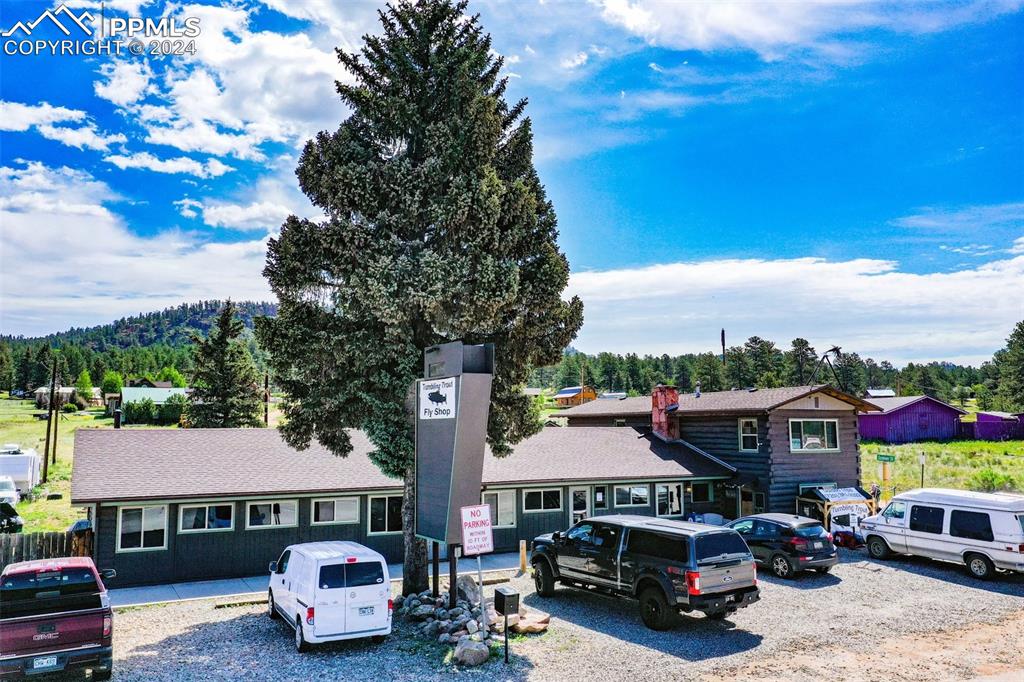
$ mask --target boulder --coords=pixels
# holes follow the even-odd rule
[[[424,620],[429,617],[432,617],[434,613],[434,607],[427,605],[418,605],[409,612],[410,617],[419,620]]]
[[[447,613],[452,617],[456,617],[460,616],[464,613],[464,609],[457,607],[450,609]]]
[[[424,634],[429,637],[436,637],[439,633],[440,625],[440,621],[431,621],[424,629]]]
[[[463,637],[467,637],[469,633],[464,629],[459,629],[453,631],[449,633],[453,641],[456,641]]]
[[[435,609],[435,613],[436,617],[440,620],[445,620],[448,616],[448,611],[443,608],[439,607]]]
[[[447,633],[441,633],[438,637],[437,641],[441,644],[447,644],[451,643],[451,636]]]
[[[486,644],[466,638],[459,640],[454,652],[454,658],[458,663],[468,666],[475,666],[480,665],[486,662],[490,655],[490,649]]]
[[[411,609],[413,609],[421,605],[422,601],[414,597],[407,600],[406,606]]]
[[[513,632],[524,634],[544,632],[547,629],[550,622],[550,615],[534,609],[520,608],[520,615],[515,625],[509,625]]]
[[[480,602],[481,590],[474,578],[470,575],[462,575],[458,577],[456,585],[458,597],[472,604],[476,604]]]
[[[398,595],[393,602],[395,608],[401,607],[404,603],[405,599],[404,595]]]
[[[472,634],[476,633],[480,628],[476,620],[469,620],[466,624],[466,628],[469,633]]]

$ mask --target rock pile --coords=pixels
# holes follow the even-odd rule
[[[486,662],[490,654],[490,644],[494,635],[502,633],[504,628],[504,617],[497,614],[490,598],[486,602],[486,628],[479,604],[480,590],[471,576],[460,576],[456,586],[456,607],[448,609],[448,593],[444,592],[435,598],[430,591],[397,597],[394,603],[396,616],[412,622],[420,635],[446,645],[455,646],[454,657],[458,663],[468,666],[475,666]],[[549,615],[521,604],[518,614],[509,616],[510,631],[518,633],[539,633],[547,629],[550,619]]]

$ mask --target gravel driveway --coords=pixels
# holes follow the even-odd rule
[[[281,621],[269,621],[262,606],[214,608],[212,600],[119,611],[115,623],[115,680],[161,680],[426,679],[452,676],[494,679],[701,679],[758,664],[758,673],[771,677],[770,661],[778,660],[776,676],[787,679],[822,679],[808,670],[805,678],[785,653],[806,653],[832,646],[870,656],[880,640],[911,639],[919,633],[973,629],[971,624],[1000,622],[1018,616],[1024,605],[1024,575],[1004,575],[989,583],[973,580],[955,565],[908,558],[881,563],[871,561],[862,553],[841,550],[842,561],[830,575],[809,574],[792,581],[761,577],[762,600],[721,623],[690,615],[676,629],[656,633],[641,626],[634,603],[562,587],[549,600],[537,597],[528,578],[514,579],[527,604],[552,613],[551,629],[543,635],[517,638],[511,667],[494,658],[482,668],[459,670],[451,663],[448,648],[416,638],[403,623],[384,645],[361,641],[325,645],[304,656],[293,652],[291,632]],[[970,665],[950,668],[948,677],[972,677]],[[895,676],[914,680],[913,666]]]

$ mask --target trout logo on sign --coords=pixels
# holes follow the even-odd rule
[[[424,420],[435,419],[455,419],[455,387],[456,379],[452,378],[421,381],[419,401],[420,411],[419,418]]]

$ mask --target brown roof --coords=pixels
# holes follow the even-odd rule
[[[350,430],[354,450],[348,457],[335,457],[317,443],[301,453],[285,444],[276,429],[81,429],[76,432],[71,498],[73,504],[121,500],[166,499],[289,494],[397,489],[402,481],[384,476],[368,457],[373,447],[362,431]],[[502,460],[486,455],[483,480],[485,485],[582,480],[622,480],[730,476],[732,472],[712,460],[679,444],[667,444],[630,428],[598,427],[548,428],[516,446],[515,452]]]
[[[881,409],[882,413],[887,414],[923,400],[929,400],[962,414],[967,414],[966,411],[934,398],[924,395],[919,396],[909,396],[876,398],[872,398],[871,403]]]
[[[680,394],[676,414],[696,414],[761,412],[774,409],[794,400],[819,392],[849,403],[864,411],[878,411],[873,404],[837,390],[827,385],[816,385],[765,389],[704,392],[698,398],[694,393]],[[561,411],[556,414],[561,417],[596,417],[600,416],[615,417],[636,416],[651,413],[651,396],[644,396],[614,400],[595,401]]]

